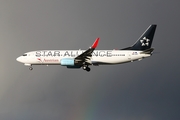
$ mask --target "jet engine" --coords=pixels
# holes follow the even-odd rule
[[[61,58],[60,64],[63,66],[74,66],[75,64],[75,60],[72,58],[63,58],[62,60]]]

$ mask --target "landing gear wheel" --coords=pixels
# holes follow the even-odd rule
[[[83,68],[82,69],[87,71],[88,73],[91,69],[87,66],[89,65],[85,65],[81,67]]]
[[[33,70],[33,67],[29,67],[29,70]]]
[[[82,70],[86,70],[87,67],[85,66],[81,67],[84,69]]]
[[[89,72],[91,69],[88,67],[86,67],[86,71]]]

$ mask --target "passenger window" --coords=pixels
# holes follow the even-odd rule
[[[23,54],[23,56],[27,56],[27,54]]]

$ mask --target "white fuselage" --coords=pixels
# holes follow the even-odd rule
[[[34,51],[25,53],[24,55],[17,58],[17,61],[23,63],[28,66],[35,65],[61,65],[61,59],[66,58],[74,58],[83,53],[86,50],[41,50],[39,51]],[[151,56],[151,54],[144,54],[140,53],[143,51],[124,50],[94,50],[92,54],[92,56],[89,61],[87,61],[90,65],[94,65],[113,64],[119,64],[123,63],[130,62],[143,59],[143,58]]]
[[[97,65],[95,66],[102,65],[108,65],[125,63],[143,59],[152,55],[153,48],[151,48],[152,43],[154,35],[156,28],[157,25],[153,24],[154,25],[150,25],[147,29],[140,37],[131,47],[127,47],[121,50],[94,50],[97,48],[100,38],[97,38],[94,42],[91,47],[90,47],[86,50],[43,50],[28,52],[17,58],[16,60],[22,63],[27,66],[30,66],[29,69],[32,70],[32,65],[60,65],[65,66],[68,68],[82,68],[88,72],[90,71],[89,65]]]

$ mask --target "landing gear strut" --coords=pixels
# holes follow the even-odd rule
[[[84,67],[82,67],[84,71],[85,69],[88,73],[91,69],[87,66],[83,66]]]
[[[33,70],[33,67],[29,67],[29,70]]]

